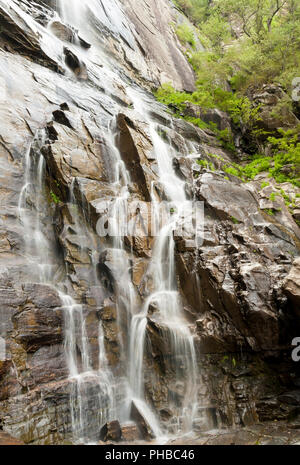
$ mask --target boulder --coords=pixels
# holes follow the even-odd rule
[[[142,410],[139,404],[139,401],[135,400],[132,401],[131,410],[131,417],[132,419],[137,425],[143,438],[147,440],[150,440],[154,438],[154,433]]]
[[[287,129],[297,126],[299,124],[299,120],[291,110],[284,106],[276,112],[274,112],[274,107],[281,101],[288,97],[282,87],[274,84],[265,84],[262,88],[260,92],[256,92],[252,97],[255,104],[260,105],[260,120],[257,125],[266,130],[275,132],[279,127]]]
[[[219,131],[227,130],[231,132],[231,120],[227,113],[221,111],[217,109],[209,109],[203,108],[198,105],[194,104],[190,102],[186,102],[186,107],[184,111],[184,114],[195,118],[199,118],[203,121],[208,124],[212,123]]]
[[[131,423],[126,423],[128,424],[123,424],[121,427],[122,436],[122,440],[126,442],[132,442],[140,439],[140,433],[138,428],[135,424]]]
[[[155,179],[155,175],[151,170],[147,154],[153,150],[152,143],[141,124],[138,123],[125,114],[119,113],[117,121],[118,127],[120,132],[119,147],[121,154],[127,169],[130,172],[132,181],[137,184],[144,200],[149,201],[151,200],[151,191],[152,183]]]
[[[88,79],[87,68],[84,62],[79,59],[69,48],[65,47],[64,48],[63,50],[65,58],[65,62],[70,69],[74,72],[78,79],[82,80],[86,80]]]
[[[120,424],[118,421],[112,421],[110,422],[105,424],[102,428],[100,434],[100,440],[102,440],[106,442],[109,441],[115,441],[117,442],[121,440],[122,432]]]
[[[52,21],[49,26],[50,31],[57,37],[62,40],[68,42],[72,42],[74,41],[75,31],[70,27],[65,24],[61,23],[62,22],[55,20],[57,21]]]

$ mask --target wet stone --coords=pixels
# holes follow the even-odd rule
[[[127,424],[123,424],[121,428],[122,434],[122,440],[126,441],[127,442],[132,442],[141,438],[140,433],[138,427],[133,423],[129,423]]]
[[[110,422],[105,424],[102,428],[100,434],[100,439],[106,442],[109,441],[120,441],[121,439],[122,433],[120,423],[117,421],[112,421]]]

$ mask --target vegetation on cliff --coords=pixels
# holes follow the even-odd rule
[[[225,148],[234,152],[235,148],[232,135],[228,130],[220,131],[212,124],[205,123],[199,118],[192,117],[185,112],[188,102],[203,108],[216,108],[231,115],[233,129],[247,134],[250,147],[243,149],[249,160],[249,164],[243,168],[243,176],[252,178],[258,172],[267,170],[278,182],[290,181],[299,187],[300,141],[300,127],[297,123],[300,112],[299,106],[291,98],[293,80],[299,75],[300,61],[300,3],[294,0],[214,0],[175,0],[176,6],[183,11],[195,28],[181,25],[176,31],[197,77],[195,93],[178,92],[169,84],[164,85],[155,93],[158,100],[168,105],[175,114],[202,128],[208,127],[213,130]],[[255,94],[263,93],[266,85],[276,86],[281,94],[268,109],[268,118],[278,121],[277,127],[270,129],[263,119],[260,103],[255,100]],[[195,49],[196,38],[203,44],[204,50]],[[286,127],[287,115],[293,115],[292,122]],[[283,169],[286,165],[290,166],[288,170]]]

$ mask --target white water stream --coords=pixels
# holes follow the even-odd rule
[[[159,183],[168,199],[174,207],[174,213],[170,218],[168,223],[162,227],[154,245],[152,258],[148,272],[153,276],[153,292],[146,301],[142,312],[133,317],[131,329],[131,347],[130,360],[131,366],[130,379],[138,395],[143,398],[143,385],[144,381],[143,364],[149,307],[154,304],[156,309],[155,318],[166,331],[165,341],[166,345],[165,350],[171,353],[175,362],[175,372],[179,365],[183,364],[186,378],[185,395],[181,406],[177,411],[178,416],[174,418],[175,428],[175,433],[189,432],[192,428],[193,417],[197,404],[197,391],[196,387],[197,375],[197,364],[193,338],[183,314],[182,307],[176,281],[175,266],[175,243],[172,235],[182,211],[185,207],[187,199],[185,192],[185,184],[176,175],[172,163],[173,149],[159,134],[155,123],[152,119],[147,108],[147,104],[136,90],[128,87],[127,92],[134,104],[136,110],[148,124],[150,137],[153,145],[153,151],[158,165]],[[152,195],[152,204],[159,209],[159,203],[154,195]],[[182,375],[176,374],[177,381],[182,380]],[[138,354],[136,362],[135,354]]]
[[[50,258],[54,256],[51,250],[52,244],[46,235],[44,226],[49,216],[49,209],[46,197],[45,184],[45,160],[40,150],[44,143],[43,133],[41,132],[36,135],[25,156],[25,181],[21,193],[18,207],[19,217],[24,229],[25,251],[27,260],[32,270],[32,282],[43,284],[54,288],[60,297],[65,319],[65,350],[70,382],[70,400],[73,441],[77,443],[94,441],[99,436],[97,431],[93,432],[89,424],[91,411],[89,406],[91,395],[93,399],[92,415],[97,418],[92,421],[101,426],[115,416],[114,395],[114,386],[111,374],[109,370],[104,348],[102,324],[99,325],[98,339],[99,343],[99,364],[93,369],[89,351],[89,345],[84,315],[83,306],[62,291],[63,285],[61,269],[59,263],[52,263]]]

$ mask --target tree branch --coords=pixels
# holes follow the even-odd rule
[[[276,6],[274,12],[273,12],[268,20],[268,29],[269,33],[271,31],[272,23],[275,17],[284,6],[287,2],[287,0],[283,0],[280,4],[280,0],[276,0]]]

